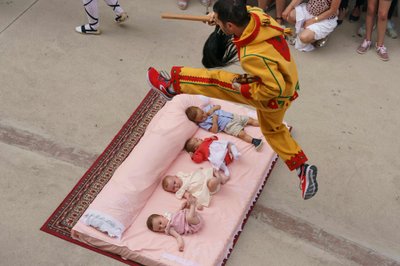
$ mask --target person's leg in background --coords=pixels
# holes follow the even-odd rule
[[[351,22],[355,22],[359,20],[361,15],[362,6],[365,5],[366,0],[356,0],[356,3],[352,11],[349,16],[349,21]]]
[[[348,6],[349,0],[342,0],[339,7],[339,11],[338,18],[337,22],[338,26],[342,24],[344,19],[345,18]]]
[[[386,33],[388,36],[394,39],[396,39],[398,35],[394,27],[394,24],[392,20],[392,16],[394,12],[398,2],[398,0],[392,0],[388,13],[388,17]]]
[[[279,24],[283,25],[284,21],[282,17],[282,14],[284,10],[286,7],[286,0],[276,0],[276,20]]]
[[[118,1],[119,0],[105,0],[106,4],[111,7],[113,8],[113,12],[115,13],[115,20],[117,23],[121,23],[125,21],[129,18],[128,17],[127,13],[123,10]]]
[[[377,25],[377,34],[376,51],[380,59],[384,61],[388,61],[390,59],[389,58],[386,47],[384,45],[384,41],[387,24],[388,13],[391,3],[391,1],[385,0],[379,0],[378,3]]]
[[[88,20],[89,23],[76,27],[75,29],[78,33],[87,34],[96,34],[94,35],[100,34],[99,25],[99,17],[98,4],[97,0],[83,0],[83,3],[84,7]]]

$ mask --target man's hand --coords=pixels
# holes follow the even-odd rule
[[[211,26],[215,26],[216,24],[215,17],[215,13],[213,12],[211,12],[206,15],[210,18],[209,19],[206,23]]]
[[[238,75],[233,79],[232,83],[246,84],[255,82],[260,80],[260,78],[256,76],[254,76],[247,74],[241,74],[243,75]]]

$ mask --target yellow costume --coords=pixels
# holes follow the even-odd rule
[[[233,42],[236,45],[241,66],[246,73],[256,77],[256,81],[251,83],[241,85],[239,89],[232,88],[232,82],[240,75],[221,70],[198,69],[186,67],[173,67],[171,71],[171,82],[176,93],[198,94],[249,105],[255,107],[262,132],[268,142],[273,149],[286,163],[290,170],[294,170],[308,160],[301,148],[292,137],[283,122],[284,115],[293,100],[298,97],[297,90],[299,90],[297,69],[283,34],[285,30],[259,8],[248,8],[251,18],[249,23],[240,37],[234,38]]]

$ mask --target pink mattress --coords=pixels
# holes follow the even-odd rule
[[[95,210],[111,217],[123,225],[122,237],[111,237],[80,221],[72,229],[73,238],[104,250],[120,255],[124,258],[148,265],[221,265],[228,256],[235,239],[264,182],[265,178],[277,156],[266,143],[260,152],[255,151],[253,146],[234,137],[222,133],[216,134],[219,138],[234,142],[242,155],[238,160],[229,165],[231,178],[212,199],[209,207],[200,212],[205,221],[204,227],[196,234],[183,236],[185,243],[185,252],[179,252],[176,241],[173,237],[149,231],[146,226],[147,217],[151,214],[177,211],[181,203],[173,194],[163,191],[160,182],[163,176],[181,171],[192,171],[200,167],[210,167],[210,163],[194,164],[186,152],[181,150],[187,138],[193,135],[202,138],[208,137],[213,134],[198,128],[184,116],[184,109],[190,105],[203,105],[208,101],[213,104],[220,104],[223,109],[231,112],[255,117],[255,112],[247,108],[224,101],[196,96],[185,95],[173,98],[154,118],[140,142],[116,172],[113,177],[88,208],[88,210]],[[263,138],[259,128],[248,126],[245,131],[254,137]]]

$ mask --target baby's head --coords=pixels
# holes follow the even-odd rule
[[[196,150],[203,141],[202,139],[196,138],[192,137],[194,138],[189,138],[185,143],[184,148],[186,152],[192,153],[196,151]]]
[[[197,124],[198,123],[200,123],[206,120],[208,116],[206,115],[208,114],[198,107],[194,106],[191,106],[187,108],[185,112],[189,120]]]
[[[178,191],[181,188],[182,184],[182,180],[180,179],[176,176],[166,175],[168,176],[165,176],[162,182],[162,186],[165,191],[174,193]]]
[[[168,223],[168,219],[165,217],[161,215],[157,214],[153,214],[149,216],[146,223],[148,228],[149,229],[154,232],[164,232],[166,227]]]

